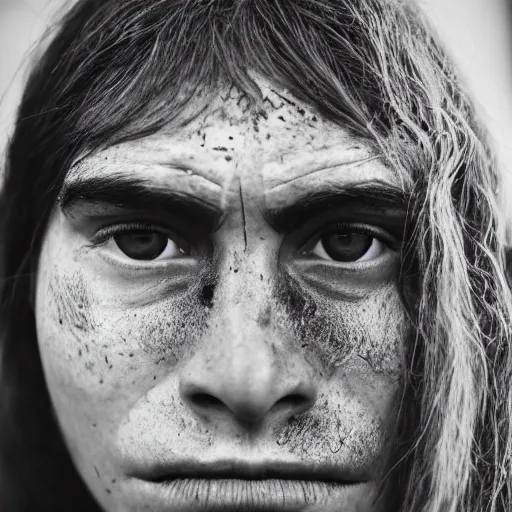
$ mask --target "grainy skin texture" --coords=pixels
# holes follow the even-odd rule
[[[68,181],[81,177],[112,174],[142,177],[161,188],[173,188],[206,200],[225,211],[222,225],[212,236],[210,256],[151,262],[132,262],[111,242],[96,247],[90,241],[98,226],[80,209],[67,216],[56,206],[48,227],[39,263],[36,299],[37,332],[45,374],[57,417],[76,466],[98,502],[106,511],[171,510],[219,510],[207,505],[191,505],[173,492],[166,509],[132,477],[159,463],[171,466],[181,461],[285,461],[319,467],[329,465],[346,468],[356,479],[366,482],[343,492],[308,494],[308,503],[285,510],[365,512],[383,509],[373,503],[386,439],[395,417],[400,388],[401,349],[407,326],[395,283],[398,254],[392,250],[377,264],[350,270],[336,262],[299,259],[296,248],[286,242],[288,234],[276,231],[261,213],[267,207],[293,202],[303,192],[330,183],[348,183],[378,180],[396,185],[396,176],[360,142],[281,91],[258,79],[265,100],[258,111],[248,109],[236,91],[225,92],[188,125],[89,155],[69,171]],[[291,276],[304,303],[290,306],[290,291],[282,276]],[[205,298],[205,284],[214,279],[213,294]],[[196,401],[198,391],[217,400]],[[157,219],[162,226],[177,220]],[[258,503],[262,504],[253,496],[245,504]]]

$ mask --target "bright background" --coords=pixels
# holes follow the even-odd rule
[[[508,0],[418,0],[430,18],[457,63],[468,88],[473,95],[482,118],[489,128],[500,163],[500,168],[506,180],[502,196],[508,217],[512,220],[512,9]],[[74,0],[0,0],[0,158],[5,146],[25,77],[30,54],[41,35],[50,27],[57,14],[71,4]]]

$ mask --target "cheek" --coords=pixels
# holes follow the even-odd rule
[[[185,294],[175,297],[163,290],[143,295],[152,297],[142,303],[126,300],[114,288],[110,290],[100,282],[88,280],[80,270],[65,274],[55,269],[44,276],[38,284],[38,296],[36,310],[38,337],[43,359],[49,373],[62,380],[61,385],[70,384],[85,393],[98,395],[108,399],[112,393],[133,388],[146,389],[159,373],[159,368],[175,366],[189,350],[205,323],[207,308],[201,304],[195,287]]]
[[[198,287],[191,287],[190,293],[175,297],[169,291],[153,287],[152,292],[140,290],[140,295],[149,299],[142,302],[133,301],[133,293],[129,301],[116,287],[108,286],[76,268],[66,273],[61,267],[47,267],[38,280],[36,311],[38,341],[47,383],[56,413],[75,460],[82,467],[101,446],[106,458],[118,427],[134,405],[160,381],[177,375],[176,367],[193,344],[204,323],[206,308],[199,299]]]
[[[301,324],[298,329],[302,340],[302,346],[307,347],[308,352],[315,356],[322,368],[323,373],[331,374],[341,367],[345,367],[356,358],[366,365],[371,372],[389,375],[392,379],[401,372],[402,358],[402,348],[407,330],[407,319],[396,288],[392,285],[386,285],[376,290],[369,296],[353,301],[336,301],[310,297],[305,304],[306,313],[301,314]]]

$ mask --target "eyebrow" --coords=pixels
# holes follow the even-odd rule
[[[210,203],[196,196],[180,191],[156,186],[148,180],[123,176],[98,176],[92,177],[80,178],[69,183],[65,182],[58,197],[58,203],[63,213],[71,213],[75,207],[85,204],[104,204],[129,211],[160,211],[182,216],[199,223],[209,231],[214,231],[220,224],[223,214],[222,210]]]
[[[357,184],[343,185],[329,184],[329,189],[309,191],[297,198],[289,205],[266,209],[265,217],[269,223],[279,231],[288,231],[298,227],[314,217],[327,211],[342,208],[359,207],[375,210],[376,214],[392,211],[395,215],[406,216],[409,208],[410,196],[399,188],[380,181],[374,181]]]

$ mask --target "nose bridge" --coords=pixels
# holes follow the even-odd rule
[[[234,381],[241,380],[248,380],[253,377],[253,385],[265,385],[274,380],[273,373],[278,371],[280,361],[279,338],[278,326],[272,325],[272,291],[269,279],[245,262],[240,262],[237,268],[226,269],[226,276],[220,281],[211,315],[210,329],[208,333],[209,345],[215,352],[215,359],[221,359],[218,363],[218,368],[224,367]]]
[[[208,416],[228,415],[231,419],[243,424],[261,423],[273,411],[287,411],[291,415],[307,407],[315,401],[316,391],[305,361],[291,361],[282,330],[273,319],[271,282],[261,274],[245,268],[243,262],[236,273],[233,267],[220,280],[220,285],[216,292],[208,328],[195,354],[183,370],[180,385],[182,397],[190,407]]]

